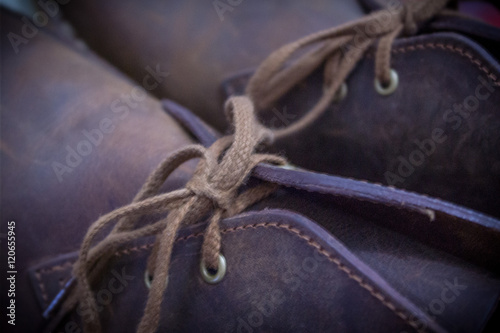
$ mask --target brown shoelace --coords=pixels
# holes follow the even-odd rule
[[[132,240],[151,235],[156,235],[156,240],[148,261],[147,270],[153,277],[145,310],[137,332],[156,332],[159,323],[162,302],[166,288],[173,245],[180,226],[196,222],[211,213],[202,246],[202,261],[207,268],[217,272],[221,245],[219,220],[237,214],[275,191],[276,186],[272,184],[261,184],[240,193],[240,188],[256,165],[262,162],[282,165],[287,162],[280,156],[256,153],[256,148],[261,144],[269,143],[276,137],[284,137],[307,126],[321,115],[332,101],[341,85],[371,45],[378,40],[375,62],[375,75],[383,84],[389,81],[391,47],[393,40],[403,32],[407,34],[416,32],[418,24],[432,18],[445,6],[446,0],[411,0],[389,15],[384,9],[352,23],[313,34],[283,47],[274,52],[263,62],[249,82],[246,92],[248,97],[231,97],[224,107],[235,128],[234,134],[217,140],[211,147],[205,148],[199,145],[190,145],[175,152],[162,162],[150,176],[131,204],[104,215],[91,225],[81,246],[80,254],[73,271],[77,283],[64,303],[60,312],[67,312],[79,303],[82,313],[91,313],[84,320],[85,332],[100,332],[101,328],[92,287],[98,280],[116,249],[121,245]],[[325,63],[325,88],[322,97],[308,114],[287,128],[272,131],[260,125],[256,120],[254,106],[260,109],[266,108],[322,64]],[[160,188],[170,174],[183,163],[196,158],[201,159],[192,178],[183,189],[158,195]],[[284,67],[285,62],[299,50],[319,43],[319,47],[305,54],[288,67]],[[144,225],[138,222],[143,215],[169,214],[158,221]],[[354,40],[359,30],[367,31],[372,26],[380,27],[356,45]],[[96,238],[114,222],[114,229],[97,243]],[[345,50],[348,45],[355,46]]]
[[[402,34],[411,35],[416,33],[419,25],[433,17],[443,9],[448,0],[409,0],[390,10],[380,10],[353,22],[312,34],[282,47],[272,53],[259,67],[247,85],[246,93],[254,102],[258,111],[268,107],[324,63],[324,86],[323,93],[320,99],[306,115],[286,128],[273,130],[276,139],[288,136],[308,126],[324,112],[334,99],[340,87],[365,53],[374,43],[378,41],[375,57],[375,76],[382,85],[387,85],[390,81],[391,46],[395,38]],[[319,46],[300,57],[292,65],[285,67],[285,63],[298,51],[315,45]]]
[[[148,261],[148,271],[153,277],[144,314],[137,332],[154,332],[157,328],[160,316],[161,304],[166,287],[171,254],[177,231],[180,226],[195,222],[211,211],[212,213],[204,238],[202,249],[202,259],[207,268],[217,272],[221,238],[219,228],[219,219],[237,214],[275,191],[276,187],[272,184],[261,184],[239,193],[239,189],[253,168],[261,162],[283,165],[287,162],[281,157],[275,155],[255,153],[257,146],[272,141],[272,133],[257,122],[252,102],[247,97],[233,97],[226,104],[226,110],[235,125],[235,134],[218,139],[209,149],[199,145],[190,145],[175,152],[162,162],[150,176],[132,203],[105,215],[92,224],[85,237],[80,250],[80,254],[73,271],[78,284],[63,306],[66,309],[72,308],[79,302],[82,313],[89,313],[83,325],[86,332],[100,332],[101,329],[95,300],[91,286],[105,268],[110,256],[120,245],[132,240],[150,235],[157,235],[156,241]],[[201,158],[191,180],[182,189],[163,194],[157,194],[160,188],[170,174],[183,163],[194,158]],[[137,226],[139,217],[148,214],[167,213],[167,218],[142,226]],[[101,231],[115,221],[116,224],[111,232],[94,247],[94,241]]]

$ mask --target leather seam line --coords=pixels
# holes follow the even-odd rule
[[[452,44],[446,44],[437,42],[435,43],[420,43],[403,47],[394,48],[390,51],[395,54],[404,53],[408,51],[412,51],[430,49],[441,49],[445,51],[450,51],[450,52],[459,54],[461,56],[466,58],[481,71],[485,73],[488,77],[492,79],[497,86],[500,86],[500,82],[497,76],[490,71],[486,66],[469,51],[464,51],[464,48],[459,47]],[[240,80],[248,82],[248,78],[245,78],[243,74],[239,76],[229,80],[227,86],[235,92],[233,81]],[[367,54],[367,58],[371,58],[374,56],[371,52]]]
[[[35,271],[35,276],[37,280],[41,293],[42,298],[44,303],[44,309],[48,304],[48,295],[44,284],[41,275],[42,275],[39,271]]]
[[[42,280],[42,275],[49,273],[53,271],[58,271],[64,269],[69,266],[73,265],[75,260],[71,259],[70,259],[58,265],[48,268],[40,268],[35,271],[35,277],[37,280],[41,293],[42,298],[44,302],[44,305],[47,306],[48,304],[48,295],[46,290],[45,285]]]
[[[411,321],[409,316],[399,309],[380,292],[366,282],[349,268],[337,257],[330,253],[311,237],[305,235],[302,231],[287,224],[274,223],[270,222],[266,222],[222,229],[221,233],[225,234],[240,231],[262,228],[270,228],[283,229],[293,234],[306,241],[309,246],[313,248],[333,263],[351,279],[355,281],[359,286],[366,290],[386,307],[417,331],[420,332],[416,322]],[[42,291],[42,296],[46,303],[48,298],[46,293],[45,286],[40,276],[73,264],[73,260],[68,260],[62,264],[49,268],[41,269],[37,270],[35,274],[39,282],[40,288]],[[153,246],[153,243],[120,250],[114,253],[115,258],[135,252],[141,252]],[[204,232],[198,232],[182,237],[176,239],[175,243],[188,240],[192,238],[197,238],[204,235]]]
[[[497,84],[495,85],[500,85],[500,81],[498,81],[498,77],[489,70],[488,67],[484,66],[482,62],[478,59],[469,51],[464,51],[464,48],[459,47],[452,44],[436,43],[418,43],[420,44],[410,45],[405,47],[395,48],[391,52],[395,54],[400,53],[404,53],[408,51],[422,50],[427,49],[440,49],[461,55],[463,57],[468,58],[469,61],[476,66],[479,70],[483,72]]]
[[[381,293],[377,291],[371,285],[364,281],[362,277],[353,272],[350,268],[346,267],[338,257],[330,253],[311,237],[304,234],[302,231],[287,224],[274,223],[269,222],[255,224],[229,228],[222,230],[222,233],[228,233],[243,230],[262,228],[268,228],[272,227],[278,229],[284,229],[306,241],[309,246],[314,248],[319,253],[326,257],[329,261],[335,264],[337,268],[347,274],[348,278],[352,279],[361,287],[369,292],[374,297],[395,314],[412,327],[418,331],[419,331],[418,327],[415,322],[409,321],[409,316],[400,310],[398,310],[394,304],[386,299]],[[190,235],[183,238],[188,239]]]

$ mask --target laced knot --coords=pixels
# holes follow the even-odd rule
[[[302,129],[316,119],[328,106],[334,98],[340,86],[369,47],[378,40],[375,62],[375,75],[383,84],[389,80],[391,46],[394,39],[403,32],[407,34],[415,33],[419,24],[431,18],[445,6],[446,0],[408,0],[405,5],[392,10],[382,10],[357,21],[313,34],[281,48],[274,52],[263,62],[249,82],[246,93],[248,97],[231,97],[224,107],[234,127],[234,134],[218,139],[209,149],[198,145],[190,145],[176,151],[166,158],[149,177],[131,204],[115,210],[101,217],[91,225],[82,243],[78,260],[75,264],[73,274],[76,281],[57,316],[59,318],[79,304],[81,313],[87,314],[83,321],[85,332],[100,332],[101,328],[93,289],[119,246],[138,238],[154,235],[156,240],[147,264],[147,271],[152,277],[151,286],[143,316],[137,332],[153,332],[157,330],[160,318],[161,305],[167,285],[171,256],[177,232],[181,225],[191,224],[205,218],[209,220],[201,249],[202,261],[207,268],[217,271],[221,246],[219,223],[222,218],[236,214],[275,191],[276,185],[264,183],[251,187],[243,186],[253,168],[261,162],[283,165],[287,162],[280,156],[256,153],[258,146]],[[310,112],[289,127],[272,131],[261,126],[256,120],[254,106],[264,110],[324,62],[324,94]],[[160,189],[169,175],[182,164],[192,159],[200,159],[192,178],[184,188],[159,195]],[[317,46],[300,57],[288,67],[283,66],[297,50]],[[140,218],[146,215],[163,218],[151,222]],[[114,224],[113,230],[109,234],[102,236],[103,231]]]
[[[282,138],[301,130],[309,125],[323,113],[335,98],[342,84],[368,49],[378,40],[375,56],[375,77],[383,86],[387,86],[391,79],[391,49],[394,39],[402,34],[413,35],[418,31],[418,26],[438,14],[444,7],[449,0],[409,0],[402,3],[398,3],[397,7],[390,7],[373,13],[356,21],[312,34],[282,47],[272,53],[259,67],[247,85],[246,93],[254,102],[258,110],[266,109],[320,66],[324,63],[324,84],[323,95],[313,107],[304,117],[287,127],[274,130],[275,138]],[[289,65],[284,65],[299,51],[305,51]]]
[[[155,332],[158,327],[163,296],[167,287],[168,275],[172,251],[177,232],[180,226],[197,222],[208,215],[209,219],[201,250],[203,263],[208,269],[217,270],[221,244],[219,222],[222,218],[236,214],[275,191],[277,185],[264,183],[248,188],[242,186],[255,166],[262,162],[282,165],[287,162],[281,157],[275,155],[255,153],[258,145],[272,141],[272,132],[264,128],[256,121],[253,103],[246,97],[232,97],[226,104],[226,109],[234,126],[234,134],[217,140],[211,147],[205,148],[199,145],[190,145],[175,152],[165,159],[150,176],[132,203],[105,215],[92,224],[83,241],[78,259],[74,268],[74,275],[77,282],[71,293],[64,303],[61,311],[68,311],[79,303],[82,313],[89,314],[84,323],[86,332],[100,332],[101,329],[94,295],[92,288],[101,276],[113,254],[119,246],[134,239],[156,234],[156,240],[147,264],[147,271],[152,277],[151,287],[143,316],[138,328],[138,332]],[[193,176],[183,189],[158,195],[160,188],[170,174],[183,163],[194,158],[200,159]],[[139,218],[146,215],[156,215],[169,212],[166,217],[154,222],[146,223]],[[114,229],[99,241],[95,241],[98,235],[115,221]]]
[[[270,157],[270,155],[253,154],[255,149],[260,143],[270,143],[272,138],[272,132],[257,123],[251,102],[246,98],[233,98],[225,105],[229,120],[233,121],[235,108],[240,110],[235,119],[239,127],[234,136],[226,137],[218,141],[205,151],[204,160],[199,165],[192,178],[185,187],[200,197],[204,197],[211,200],[215,207],[219,208],[231,215],[238,190],[250,172],[261,159]],[[244,109],[252,112],[240,112]],[[239,124],[248,124],[243,127]]]

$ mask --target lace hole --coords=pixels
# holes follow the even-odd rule
[[[151,288],[151,284],[153,279],[153,276],[149,274],[148,270],[146,270],[145,273],[144,278],[144,282],[147,288],[149,289]]]
[[[147,288],[150,289],[153,280],[153,276],[150,274],[149,273],[147,269],[145,272],[144,278],[144,282]],[[167,275],[166,282],[168,286],[168,277]]]
[[[343,100],[347,95],[348,91],[348,87],[346,83],[344,83],[346,82],[342,83],[336,93],[333,101],[336,103],[337,103]]]
[[[218,267],[217,271],[214,273],[210,273],[211,270],[207,268],[204,261],[202,260],[200,264],[200,271],[203,278],[207,283],[214,284],[221,282],[224,277],[226,273],[227,266],[225,257],[221,254],[219,254]]]
[[[397,72],[393,69],[391,69],[390,72],[390,81],[388,85],[384,87],[377,77],[376,79],[375,77],[374,86],[375,84],[375,90],[381,95],[388,95],[394,92],[398,86],[399,82],[399,80]]]

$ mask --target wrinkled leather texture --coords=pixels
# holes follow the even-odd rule
[[[364,15],[356,0],[338,0],[286,1],[286,7],[282,0],[218,1],[178,0],[173,1],[151,0],[147,1],[131,0],[100,1],[96,0],[74,0],[61,7],[81,37],[94,49],[126,73],[138,81],[142,80],[144,66],[158,63],[172,75],[154,92],[159,96],[172,99],[189,108],[220,129],[227,124],[222,109],[225,99],[220,88],[222,81],[231,73],[256,66],[278,47],[311,33],[350,21]],[[215,3],[227,4],[218,12],[215,8]]]
[[[394,325],[403,325],[380,309],[381,304],[358,295],[360,284],[344,284],[346,276],[337,275],[338,268],[349,268],[344,273],[356,282],[362,274],[362,281],[375,285],[376,290],[384,295],[383,299],[396,303],[420,323],[418,327],[429,331],[480,332],[495,306],[500,292],[498,249],[500,234],[500,221],[446,202],[376,185],[298,170],[288,170],[262,165],[255,169],[253,176],[280,184],[282,188],[276,195],[259,203],[248,213],[224,221],[222,250],[228,261],[228,274],[220,285],[210,286],[202,281],[199,274],[199,254],[204,225],[185,228],[180,232],[174,252],[168,290],[162,316],[162,327],[170,331],[202,331],[229,332],[250,330],[263,331],[331,331],[392,331]],[[143,284],[146,254],[151,246],[150,240],[145,239],[119,250],[110,275],[103,279],[101,290],[108,290],[117,273],[130,276],[130,288],[114,297],[111,313],[102,311],[108,331],[122,330],[126,327],[135,327],[139,317],[115,317],[113,313],[131,312],[136,303],[143,304],[147,290]],[[59,290],[56,281],[63,276],[63,281],[69,278],[67,267],[71,265],[75,255],[70,254],[42,264],[30,270],[35,290],[47,293],[50,300]],[[169,112],[206,145],[214,140],[213,131],[182,107],[169,102],[164,104]],[[342,260],[340,264],[330,260],[324,262],[318,254],[325,254],[324,250]],[[281,307],[280,295],[288,296],[285,309]],[[79,320],[75,317],[63,323],[60,329]],[[315,223],[291,211],[315,219]],[[358,320],[367,310],[370,315]],[[340,315],[332,317],[323,311]],[[481,260],[474,259],[474,252]]]
[[[316,332],[330,331],[349,332],[382,331],[411,331],[412,327],[396,313],[403,311],[403,316],[417,316],[400,309],[410,307],[418,314],[421,321],[430,320],[397,293],[325,231],[304,217],[282,211],[269,211],[261,213],[248,213],[236,218],[226,220],[221,227],[224,239],[222,250],[227,259],[228,267],[227,275],[221,283],[211,286],[202,280],[199,271],[199,254],[204,226],[198,226],[184,230],[180,233],[175,247],[162,319],[159,331],[178,332],[246,332],[251,330],[262,331],[287,332],[311,331]],[[118,254],[112,268],[131,276],[129,285],[113,301],[113,313],[138,313],[137,304],[144,304],[148,290],[141,278],[144,273],[146,256],[152,246],[151,241],[128,246]],[[121,317],[103,310],[105,332],[123,332],[137,325],[138,316]],[[113,275],[107,275],[99,287],[106,289]],[[440,327],[430,321],[425,324],[440,332]]]
[[[429,22],[423,27],[423,32],[431,32],[444,31],[460,33],[469,37],[484,47],[497,58],[500,57],[500,49],[491,41],[500,42],[500,35],[497,29],[491,26],[500,27],[498,20],[500,13],[500,4],[495,1],[487,1],[477,0],[475,1],[453,1],[448,4],[448,9],[459,12],[459,15],[452,15],[444,13],[438,15]],[[390,0],[357,0],[368,13],[386,8],[395,4]],[[475,17],[474,14],[480,14],[487,17]],[[475,11],[469,12],[467,11],[475,9]],[[488,20],[483,22],[483,18]]]
[[[304,331],[412,331],[412,320],[430,331],[481,331],[496,305],[500,289],[498,266],[499,222],[495,219],[449,203],[371,184],[298,170],[284,170],[262,166],[255,170],[255,182],[263,179],[283,185],[278,193],[252,208],[256,211],[223,221],[223,252],[228,260],[229,272],[220,285],[208,286],[199,277],[199,255],[204,224],[182,229],[177,240],[162,317],[162,331],[244,331]],[[24,48],[30,52],[9,56],[8,48],[2,47],[2,68],[9,68],[2,77],[10,86],[8,108],[2,110],[2,202],[8,209],[3,218],[26,222],[17,237],[25,242],[18,250],[20,270],[18,281],[21,290],[19,308],[33,315],[31,320],[16,328],[22,331],[37,331],[43,326],[38,315],[67,279],[74,254],[90,223],[99,215],[129,202],[152,167],[170,151],[191,141],[170,116],[161,113],[159,102],[149,98],[112,131],[117,140],[104,140],[60,185],[50,166],[52,159],[64,160],[66,145],[79,145],[83,129],[91,129],[108,112],[110,103],[133,87],[129,81],[113,73],[102,63],[88,61],[50,36],[41,33]],[[142,281],[150,239],[141,239],[120,250],[98,289],[98,297],[113,296],[100,313],[107,331],[134,331],[148,292]],[[214,139],[214,132],[170,101],[170,113],[194,134],[208,142]],[[181,186],[191,171],[189,166],[180,170],[165,190]],[[73,318],[67,318],[55,332],[62,332],[80,325],[75,313]],[[2,24],[19,28],[19,21],[2,13]],[[437,315],[429,309],[445,304]],[[20,164],[14,152],[25,158]],[[50,132],[57,125],[59,136]],[[15,83],[14,72],[22,83]],[[2,46],[8,42],[2,35]],[[35,117],[37,109],[43,116]]]
[[[362,60],[347,81],[349,89],[346,99],[332,105],[314,124],[300,133],[276,143],[274,151],[285,151],[292,162],[309,169],[398,187],[444,199],[496,216],[500,216],[500,148],[500,117],[498,106],[500,102],[500,65],[481,47],[466,37],[449,33],[436,33],[398,40],[393,45],[392,66],[398,73],[400,83],[395,92],[388,96],[381,96],[374,89],[374,61],[372,52]],[[280,100],[274,108],[289,121],[297,119],[310,109],[321,93],[322,73],[320,69],[307,80]],[[250,73],[237,74],[225,83],[226,95],[242,93]],[[267,113],[267,123],[278,123],[275,111]],[[468,102],[473,107],[468,110],[464,106]],[[462,105],[461,110],[454,111],[456,105]]]
[[[499,217],[500,173],[500,121],[498,111],[500,103],[500,67],[497,60],[500,43],[500,30],[481,22],[461,17],[440,16],[421,29],[420,36],[397,40],[393,46],[392,67],[399,73],[400,85],[391,96],[380,96],[373,88],[374,73],[373,52],[362,60],[347,81],[349,89],[347,98],[338,105],[334,105],[308,129],[275,145],[274,152],[283,152],[293,163],[309,169],[398,187],[444,199]],[[159,91],[159,95],[169,97],[189,107],[211,123],[221,127],[222,103],[230,94],[242,94],[251,69],[277,47],[313,32],[365,15],[355,1],[316,2],[305,5],[296,4],[278,7],[278,2],[260,1],[244,2],[225,12],[221,22],[212,2],[203,5],[193,2],[127,1],[126,5],[114,6],[112,1],[98,6],[89,0],[72,2],[64,9],[84,40],[138,81],[147,60],[162,63],[172,74]],[[288,125],[309,110],[322,91],[322,67],[262,116],[272,126]],[[454,104],[471,103],[473,111],[454,112]],[[221,97],[217,87],[222,81],[225,94]],[[162,44],[157,43],[157,31],[162,31]],[[488,98],[471,100],[469,96],[475,98],[476,92]],[[437,128],[438,140],[430,143]],[[116,38],[125,31],[130,38]],[[374,6],[367,3],[361,3],[373,11]],[[478,77],[491,82],[483,85]],[[86,16],[97,17],[91,22]],[[110,23],[114,29],[105,29]],[[288,22],[299,17],[293,24]]]
[[[257,204],[254,209],[274,207],[298,212],[312,218],[330,231],[382,276],[403,294],[423,308],[433,306],[436,301],[433,297],[444,288],[435,282],[448,274],[449,279],[455,274],[482,288],[488,285],[493,289],[485,294],[493,295],[499,286],[497,278],[499,263],[497,256],[498,249],[499,224],[498,220],[458,206],[435,199],[403,191],[358,181],[299,170],[286,170],[276,167],[261,165],[254,170],[254,177],[283,185],[286,189],[277,196]],[[165,109],[194,134],[205,145],[210,145],[215,138],[213,131],[189,111],[170,102],[163,102]],[[457,303],[456,316],[436,319],[451,331],[475,331],[473,320],[463,315],[473,309],[467,310]],[[472,262],[490,271],[489,273],[477,271],[468,265]],[[476,306],[482,302],[477,299],[472,303],[470,299],[461,301]],[[339,216],[339,207],[348,214]],[[460,263],[451,254],[466,260]],[[488,300],[495,303],[496,295]]]
[[[122,95],[130,96],[137,85],[100,60],[80,54],[68,44],[40,30],[25,44],[21,44],[17,55],[8,38],[9,31],[22,36],[23,22],[20,17],[2,9],[0,14],[2,27],[1,46],[1,156],[1,234],[7,234],[7,221],[16,221],[16,248],[17,286],[16,302],[18,315],[15,329],[20,332],[37,332],[42,325],[40,308],[33,296],[27,272],[28,268],[43,260],[78,249],[88,226],[101,215],[130,202],[153,168],[172,151],[191,142],[190,137],[165,113],[156,99],[145,95],[127,105]],[[58,178],[52,163],[57,162],[67,166],[68,147],[87,153],[89,140],[82,131],[92,133],[94,140],[89,155],[71,158],[72,167]],[[193,164],[186,164],[172,175],[165,188],[170,190],[182,186],[191,174]],[[2,287],[6,279],[6,257],[2,255],[1,270]],[[96,129],[109,131],[99,139]],[[2,293],[2,309],[6,307],[6,293]],[[2,253],[6,253],[7,243],[2,240]],[[114,112],[111,107],[114,102],[118,112]],[[2,319],[2,326],[8,324]]]
[[[496,264],[495,255],[500,249],[500,244],[496,243],[495,233],[489,232],[498,228],[498,220],[454,204],[437,199],[397,189],[341,177],[316,173],[294,167],[285,169],[269,165],[258,165],[253,172],[253,176],[262,180],[313,193],[335,195],[360,201],[391,207],[403,207],[407,210],[417,213],[420,218],[414,226],[409,220],[403,225],[388,219],[385,224],[413,237],[419,237],[421,240],[459,256],[466,258],[495,271],[499,269]],[[163,104],[166,111],[182,124],[205,146],[211,145],[219,135],[199,118],[183,107],[164,99]],[[481,242],[464,242],[471,233],[482,240]],[[442,216],[452,216],[465,222],[458,223],[452,219],[445,219],[434,222]],[[457,239],[462,239],[461,245],[457,247],[456,243]],[[306,215],[315,214],[306,210]],[[424,224],[424,228],[417,227]],[[370,208],[365,210],[370,213]]]

